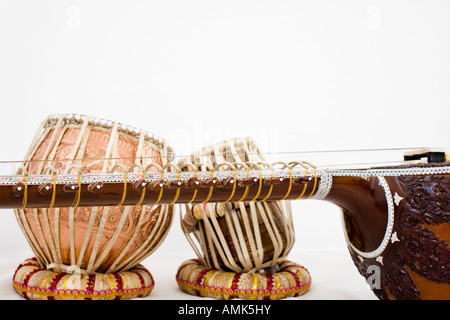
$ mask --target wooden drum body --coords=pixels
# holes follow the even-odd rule
[[[264,269],[278,270],[278,264],[285,260],[295,240],[295,236],[292,225],[285,215],[286,207],[284,203],[276,202],[254,202],[198,204],[191,209],[199,219],[196,227],[196,231],[203,251],[203,258],[208,266],[219,270],[241,272],[258,271]],[[204,220],[200,215],[205,216]]]
[[[24,208],[15,210],[17,220],[34,252],[40,267],[57,272],[77,272],[82,274],[101,273],[112,273],[132,269],[153,252],[161,243],[165,237],[172,222],[173,214],[172,206],[163,205],[149,206],[151,205],[92,207],[77,207],[79,196],[76,184],[64,191],[73,194],[74,204],[69,208],[52,208],[52,184],[42,187],[42,192],[49,200],[49,208],[41,209]],[[116,122],[94,119],[88,116],[68,115],[50,116],[41,126],[25,158],[27,165],[22,169],[30,175],[39,174],[80,174],[116,172],[139,171],[151,163],[156,163],[162,166],[172,157],[171,151],[164,142],[141,130],[136,130]],[[95,187],[91,192],[97,192]],[[98,190],[103,186],[97,185]]]
[[[207,201],[193,205],[185,204],[186,212],[182,222],[182,227],[190,243],[197,254],[198,259],[188,261],[179,268],[177,279],[180,288],[188,293],[220,299],[229,299],[235,297],[246,299],[279,299],[302,294],[308,290],[310,283],[309,273],[304,267],[285,260],[295,242],[295,234],[291,214],[290,201],[275,201],[267,202],[262,199],[258,201],[251,199],[246,201],[213,203]],[[255,142],[249,138],[241,138],[226,141],[207,147],[179,162],[178,167],[190,170],[194,167],[207,171],[253,169],[262,167],[266,165]],[[220,182],[228,185],[219,185],[211,178],[211,189],[225,187],[234,190],[230,185],[239,183],[234,179]],[[245,187],[245,179],[239,182],[241,187]],[[287,271],[287,266],[293,267]]]
[[[295,234],[291,217],[291,209],[288,202],[276,201],[268,203],[264,201],[248,201],[250,202],[222,203],[211,203],[197,204],[191,207],[188,206],[186,215],[190,215],[195,221],[195,231],[203,252],[203,258],[208,267],[226,271],[242,272],[257,271],[266,268],[275,267],[279,263],[285,260],[295,241]],[[260,164],[264,161],[255,142],[249,138],[238,138],[229,140],[205,148],[179,163],[180,167],[188,163],[201,165],[200,171],[215,168],[222,170],[230,170],[230,165],[248,163]]]

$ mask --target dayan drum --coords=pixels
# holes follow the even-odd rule
[[[181,289],[189,293],[221,299],[227,299],[235,297],[247,299],[278,299],[301,294],[308,290],[310,282],[309,274],[306,269],[291,262],[287,263],[286,258],[296,240],[291,214],[291,208],[288,201],[248,201],[209,203],[203,203],[185,206],[186,212],[182,222],[182,227],[198,258],[187,262],[181,266],[177,274],[177,280]],[[239,170],[243,164],[248,169],[262,168],[266,164],[255,142],[249,138],[237,138],[213,145],[205,148],[178,163],[179,167],[191,171],[193,166],[200,170]],[[227,184],[237,184],[236,179],[228,179]],[[296,270],[285,272],[289,266]],[[211,181],[213,188],[221,186],[213,186],[215,182]]]
[[[79,193],[75,184],[65,192],[73,193],[74,203],[70,208],[52,208],[52,185],[42,186],[41,192],[49,198],[49,208],[38,209],[28,208],[15,210],[18,222],[36,256],[36,260],[31,268],[37,272],[44,272],[45,277],[51,277],[42,283],[44,275],[37,282],[50,292],[44,296],[58,297],[57,291],[68,288],[76,290],[78,296],[86,297],[85,293],[91,296],[99,290],[103,293],[102,298],[120,297],[127,298],[149,293],[154,284],[151,275],[142,276],[143,268],[139,263],[157,249],[165,237],[172,222],[173,214],[173,206],[161,205],[110,206],[104,207],[78,207]],[[152,162],[164,166],[174,155],[164,141],[142,130],[138,130],[118,123],[80,115],[55,115],[46,119],[37,133],[25,158],[26,164],[21,170],[30,175],[41,174],[51,174],[55,175],[118,172],[140,172]],[[22,294],[31,299],[42,296],[30,294],[32,275],[22,270],[16,271],[15,288]],[[62,279],[63,275],[72,273],[78,274],[78,280]],[[132,271],[136,268],[140,269],[133,276],[123,277],[123,272]],[[71,292],[63,291],[59,297],[68,297]],[[92,193],[103,186],[97,184]],[[110,275],[99,280],[100,274]],[[98,281],[95,285],[95,273]],[[28,278],[29,284],[23,282]],[[69,285],[74,281],[79,283]],[[157,170],[153,166],[150,170]]]

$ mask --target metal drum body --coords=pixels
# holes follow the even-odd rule
[[[81,207],[36,209],[28,208],[15,210],[17,220],[34,252],[40,265],[57,272],[64,272],[75,269],[87,272],[111,273],[131,269],[152,253],[161,243],[165,237],[172,222],[173,214],[172,206],[162,205],[150,206]],[[25,168],[28,174],[47,174],[106,173],[114,169],[118,172],[131,168],[135,163],[144,167],[151,163],[156,163],[162,165],[171,160],[171,149],[161,140],[143,131],[128,127],[119,123],[77,115],[58,115],[51,116],[43,122],[26,156],[25,161],[31,161]]]
[[[292,221],[290,205],[288,201],[275,201],[271,202],[259,201],[248,201],[250,202],[224,203],[213,203],[197,204],[193,206],[186,205],[186,213],[182,225],[187,237],[203,264],[211,268],[219,270],[238,272],[258,271],[267,268],[277,269],[278,264],[285,260],[295,241],[295,235]],[[195,165],[200,164],[199,170],[210,170],[214,168],[218,170],[230,170],[230,164],[237,166],[244,164],[248,165],[263,166],[265,162],[254,140],[247,138],[236,138],[206,147],[179,162],[180,167],[185,166],[189,163]],[[185,221],[194,221],[193,226],[188,226]],[[191,238],[192,233],[197,241]],[[199,250],[196,241],[201,248]]]

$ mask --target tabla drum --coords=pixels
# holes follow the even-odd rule
[[[278,287],[270,286],[274,279],[280,279],[287,265],[292,266],[286,259],[295,241],[295,234],[292,220],[290,203],[286,201],[246,201],[213,203],[185,204],[186,211],[181,223],[184,231],[198,258],[181,265],[177,275],[177,280],[181,289],[189,293],[221,299],[236,297],[246,299],[279,299],[304,293],[308,290],[310,282],[309,274],[305,268],[295,264],[296,272],[287,274],[292,279],[282,282],[278,281]],[[258,167],[267,165],[255,141],[250,138],[235,138],[207,147],[178,162],[178,167],[190,170],[193,166],[201,170],[215,171],[220,170],[238,170],[237,166]],[[227,183],[237,183],[236,179]],[[231,294],[237,290],[238,294]],[[199,273],[194,271],[204,270]]]
[[[173,206],[163,205],[147,205],[92,207],[78,207],[76,203],[77,191],[73,189],[74,205],[67,208],[58,208],[51,205],[47,208],[27,208],[15,210],[18,222],[36,256],[32,266],[26,262],[17,270],[14,281],[17,292],[30,299],[49,298],[130,298],[148,294],[153,287],[153,279],[140,263],[157,249],[166,236],[173,219]],[[136,129],[119,123],[81,115],[55,115],[49,117],[43,122],[34,139],[25,158],[25,167],[21,169],[30,175],[54,173],[54,175],[73,174],[105,173],[114,171],[127,173],[130,169],[141,170],[151,163],[156,163],[162,166],[173,158],[173,151],[164,141],[145,131]],[[28,272],[24,272],[23,265],[28,266]],[[42,277],[49,277],[45,282]]]

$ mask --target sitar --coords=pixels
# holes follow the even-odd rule
[[[153,280],[139,263],[156,249],[164,239],[172,222],[174,205],[183,207],[186,211],[181,223],[186,235],[197,234],[203,242],[197,259],[183,265],[176,277],[181,289],[192,294],[208,293],[218,299],[239,298],[282,298],[305,293],[305,289],[296,291],[283,290],[282,275],[287,275],[288,288],[310,287],[307,273],[303,282],[295,274],[303,266],[287,263],[285,247],[291,245],[289,210],[281,208],[281,203],[311,199],[330,202],[342,208],[345,235],[353,262],[362,276],[376,284],[370,287],[379,299],[450,299],[450,161],[442,150],[413,150],[405,154],[400,164],[351,168],[337,168],[315,165],[308,161],[299,160],[270,162],[252,155],[260,153],[251,140],[241,139],[245,146],[245,152],[220,146],[176,162],[171,149],[161,140],[148,135],[145,131],[122,126],[119,122],[103,121],[84,116],[63,115],[46,118],[23,161],[3,162],[15,167],[14,173],[0,176],[0,209],[15,209],[19,223],[37,257],[23,264],[30,266],[15,273],[14,285],[18,293],[30,299],[41,297],[74,297],[74,292],[63,289],[75,280],[63,277],[78,276],[77,298],[131,298],[147,294],[152,290]],[[225,285],[208,286],[204,282],[219,276],[204,270],[213,269],[231,273]],[[134,291],[123,289],[124,271],[138,283]],[[92,282],[99,272],[112,287],[96,289]],[[253,275],[260,270],[266,279],[264,290],[250,290],[259,280]],[[240,276],[252,272],[248,291],[237,286]],[[246,267],[244,247],[251,246],[253,240],[256,251],[247,250],[253,257]],[[192,281],[192,272],[200,262],[206,269],[195,274],[202,282]],[[39,285],[29,283],[33,273],[44,272],[39,279]],[[127,143],[134,146],[132,154],[121,153]],[[251,240],[248,230],[256,231],[260,233]],[[136,240],[144,229],[147,233],[140,241]],[[265,261],[261,256],[280,257]],[[182,268],[189,268],[190,277],[181,275],[187,272]],[[92,151],[103,141],[99,151]],[[88,257],[88,251],[95,251],[95,255]],[[114,224],[107,219],[116,216]],[[214,252],[206,252],[214,247],[219,248]],[[257,253],[258,245],[265,253]],[[240,250],[237,243],[245,241]],[[50,277],[42,285],[43,277]],[[269,254],[263,250],[271,247]]]

